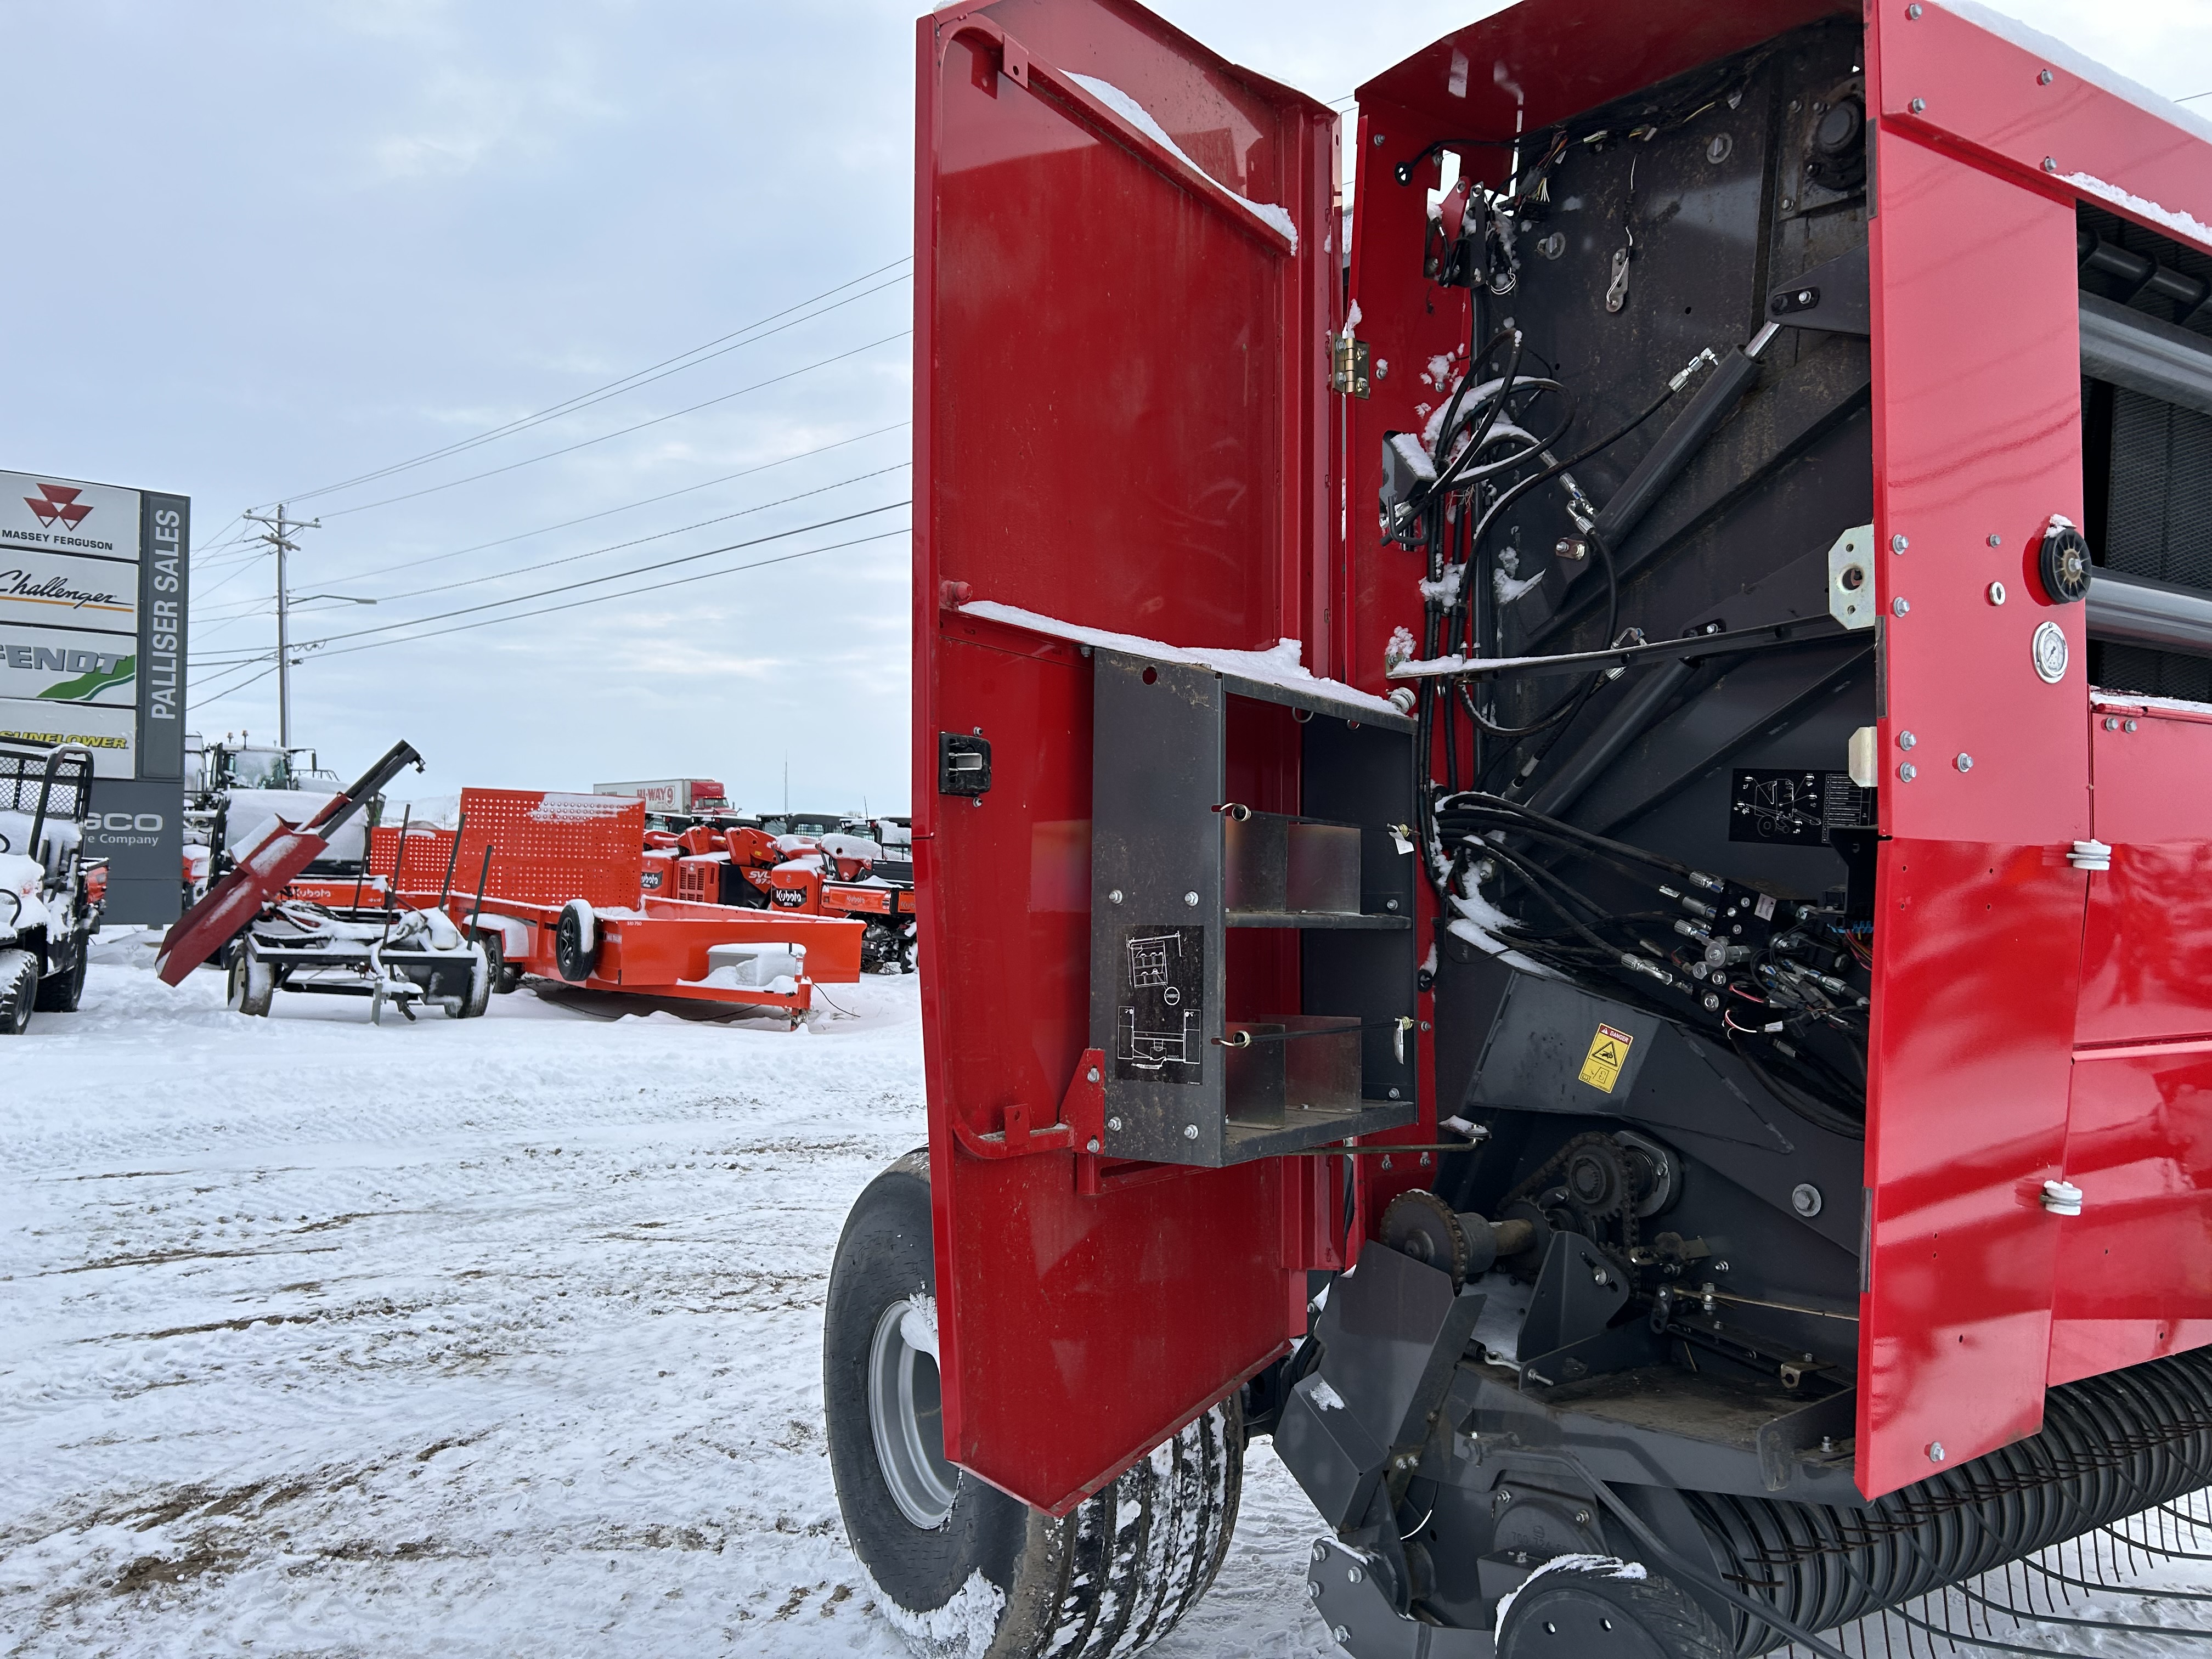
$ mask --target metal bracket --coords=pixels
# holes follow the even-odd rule
[[[1332,392],[1366,398],[1370,395],[1370,350],[1369,344],[1349,335],[1329,335],[1331,371],[1328,387]]]
[[[1491,1632],[1425,1623],[1395,1610],[1371,1558],[1334,1539],[1322,1539],[1312,1547],[1308,1568],[1308,1595],[1334,1640],[1356,1659],[1489,1659],[1493,1648]]]
[[[1843,532],[1831,546],[1827,555],[1829,611],[1832,617],[1849,629],[1873,629],[1878,613],[1875,592],[1873,526],[1869,524]]]
[[[1772,322],[1804,330],[1870,336],[1869,258],[1867,248],[1860,247],[1826,262],[1769,292],[1766,314]]]
[[[1016,1100],[1003,1108],[1003,1127],[999,1131],[981,1133],[953,1116],[951,1124],[958,1144],[972,1156],[993,1161],[1039,1153],[1097,1149],[1103,1122],[1103,1056],[1100,1050],[1088,1049],[1081,1055],[1061,1102],[1058,1122],[1031,1127],[1027,1104]]]

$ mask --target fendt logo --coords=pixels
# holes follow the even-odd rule
[[[90,506],[76,504],[82,489],[41,483],[40,496],[22,498],[44,527],[51,531],[58,522],[73,530],[79,526],[93,510]]]

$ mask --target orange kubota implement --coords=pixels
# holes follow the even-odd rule
[[[643,802],[632,798],[559,792],[470,789],[461,793],[459,830],[380,828],[372,835],[368,866],[407,902],[440,905],[493,957],[498,988],[512,991],[525,974],[588,990],[769,1009],[796,1019],[811,1007],[815,985],[854,982],[860,973],[863,925],[860,921],[665,897],[665,860],[646,852]]]

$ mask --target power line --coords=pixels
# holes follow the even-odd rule
[[[634,594],[641,594],[802,559],[823,553],[868,544],[910,533],[910,526],[714,571],[700,572],[630,591]],[[376,641],[325,653],[322,659],[398,645],[404,645],[462,631],[536,617],[604,602],[600,598],[569,601],[506,617],[490,617],[394,640]]]
[[[911,462],[902,461],[872,472],[857,475],[773,501],[612,544],[422,588],[373,595],[377,603],[386,603],[487,583],[601,556],[764,511],[886,475],[909,466]]]
[[[856,277],[674,356],[553,405],[465,439],[458,441],[418,456],[337,483],[287,495],[287,501],[301,501],[344,489],[450,455],[520,430],[659,378],[711,359],[700,354],[723,355],[712,349],[742,335],[751,334],[775,321],[910,261],[909,254]],[[838,302],[839,307],[866,295],[853,295]],[[894,284],[886,283],[871,294]],[[814,316],[838,307],[832,306]],[[751,341],[738,341],[739,346]]]
[[[665,415],[653,417],[621,428],[515,462],[411,492],[349,507],[331,510],[331,517],[343,516],[439,492],[554,458],[687,416],[768,386],[779,384],[910,335],[911,329],[900,331],[862,345]]]
[[[434,554],[382,567],[381,574],[456,557],[575,526],[671,499],[835,450],[883,434],[910,427],[911,421],[902,421],[700,483],[533,530],[519,532],[452,551]],[[328,579],[337,581],[361,580],[379,572],[360,572]]]
[[[826,520],[686,555],[628,570],[580,580],[535,592],[515,595],[427,617],[356,630],[306,643],[301,648],[316,648],[334,642],[356,639],[493,609],[665,569],[705,558],[830,527],[912,505],[908,498]]]

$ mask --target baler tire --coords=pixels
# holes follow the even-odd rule
[[[911,1521],[891,1492],[870,1409],[871,1370],[884,1329],[904,1333],[914,1310],[890,1318],[903,1304],[934,1322],[934,1283],[927,1152],[918,1150],[889,1166],[859,1197],[838,1243],[825,1309],[824,1399],[830,1465],[848,1538],[888,1615],[919,1654],[945,1656],[988,1653],[992,1659],[1092,1659],[1133,1652],[1166,1636],[1212,1583],[1232,1534],[1241,1487],[1243,1436],[1237,1395],[1233,1395],[1057,1521],[948,1464],[954,1485],[949,1509],[932,1528]]]
[[[0,951],[0,971],[7,972],[5,980],[0,980],[0,1036],[19,1036],[26,1030],[35,1003],[40,981],[38,958],[27,951]],[[15,958],[11,968],[7,961],[11,955]]]
[[[573,898],[563,907],[556,927],[555,945],[556,965],[562,979],[571,983],[583,983],[596,971],[600,951],[600,941],[595,916],[587,901]]]
[[[234,1012],[246,1016],[266,1017],[270,1013],[276,981],[274,967],[266,961],[249,937],[235,942],[227,975],[227,1005]]]
[[[1541,1572],[1515,1594],[1498,1626],[1497,1659],[1729,1659],[1734,1650],[1705,1610],[1685,1591],[1665,1577],[1634,1564],[1601,1565],[1585,1556],[1581,1565]]]

